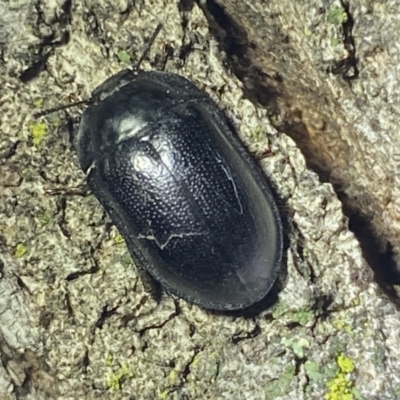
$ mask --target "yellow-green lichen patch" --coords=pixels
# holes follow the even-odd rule
[[[256,142],[261,141],[266,137],[266,133],[262,126],[256,126],[255,128],[250,131],[250,136],[252,140],[252,141]]]
[[[121,234],[117,234],[113,239],[114,243],[117,245],[124,243],[124,239]]]
[[[354,371],[354,365],[353,361],[344,355],[342,354],[340,354],[337,358],[337,363],[341,371],[345,373],[350,373]]]
[[[128,365],[126,364],[122,364],[117,371],[110,371],[107,377],[106,381],[107,387],[111,390],[116,391],[121,389],[121,385],[123,381],[124,380],[135,377],[134,376],[134,372],[130,370]]]
[[[38,109],[41,109],[43,106],[43,102],[44,102],[43,98],[36,98],[33,102],[34,107]]]
[[[168,387],[159,392],[157,396],[159,400],[164,400],[168,398],[170,391],[171,393],[171,388],[179,386],[181,384],[181,380],[182,372],[179,370],[175,368],[171,369],[171,370],[168,375],[168,379],[169,383]]]
[[[304,30],[304,34],[306,37],[310,37],[312,35],[312,31],[308,28],[305,28]]]
[[[25,256],[29,251],[29,248],[25,246],[26,245],[19,243],[16,247],[14,254],[16,258],[21,258]]]
[[[180,371],[176,369],[172,369],[169,374],[168,377],[168,379],[171,385],[176,385],[179,383],[180,379],[181,372]]]
[[[339,354],[336,359],[336,363],[338,367],[336,375],[326,383],[327,388],[328,390],[325,396],[325,400],[355,400],[362,399],[358,391],[354,386],[354,381],[351,375],[355,368],[353,361],[349,358],[343,354]]]
[[[339,313],[333,316],[330,320],[331,325],[337,330],[345,333],[352,338],[357,337],[361,334],[370,336],[370,332],[374,336],[375,332],[368,328],[368,321],[363,322],[364,327],[358,326],[354,324],[354,321],[350,314],[346,312],[347,313]],[[354,308],[358,306],[357,301],[359,300],[355,299],[352,303],[354,304]]]
[[[159,393],[157,397],[158,397],[159,400],[165,400],[167,399],[169,394],[169,390],[163,390],[163,391]]]
[[[35,146],[39,146],[43,141],[47,134],[48,130],[47,124],[46,123],[42,121],[43,122],[34,122],[30,124],[29,129],[32,138],[32,142]]]
[[[353,335],[353,329],[351,325],[346,321],[342,318],[340,318],[338,317],[332,321],[332,325],[338,330],[344,331],[350,335]]]
[[[109,367],[111,367],[113,365],[114,357],[110,354],[108,354],[105,361],[105,365]]]

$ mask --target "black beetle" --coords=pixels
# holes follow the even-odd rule
[[[283,243],[282,226],[278,211],[266,180],[231,129],[223,114],[206,94],[185,78],[175,74],[157,71],[137,72],[125,70],[109,78],[93,92],[91,104],[84,113],[75,140],[75,144],[81,166],[87,177],[88,185],[110,216],[125,240],[134,261],[143,266],[164,288],[182,298],[206,308],[220,310],[242,309],[260,300],[267,294],[275,280],[281,261]]]

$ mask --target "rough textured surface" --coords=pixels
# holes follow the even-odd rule
[[[350,217],[351,227],[361,241],[364,252],[383,288],[400,305],[398,294],[393,293],[391,285],[400,283],[400,224],[399,137],[398,133],[400,97],[398,89],[400,77],[399,64],[400,53],[398,44],[400,5],[398,1],[333,0],[269,1],[216,0],[209,2],[210,17],[223,26],[222,32],[224,47],[233,50],[234,54],[231,58],[233,68],[243,81],[249,81],[248,89],[259,102],[275,111],[274,125],[289,134],[304,153],[308,165],[315,169],[322,180],[332,183],[343,202],[346,214]],[[274,96],[263,96],[259,93],[273,92]]]
[[[265,110],[256,107],[244,98],[242,84],[224,68],[225,59],[209,32],[207,20],[197,5],[179,8],[175,1],[139,1],[131,9],[128,2],[103,1],[74,6],[68,19],[68,3],[54,1],[38,5],[29,4],[1,5],[0,43],[4,61],[1,65],[0,186],[0,256],[0,397],[6,399],[261,399],[342,399],[391,400],[400,396],[399,313],[373,281],[371,271],[363,259],[358,242],[350,231],[339,200],[330,184],[320,182],[316,174],[307,169],[305,159],[291,138],[272,127]],[[167,49],[173,49],[165,64],[166,70],[182,74],[204,89],[224,108],[251,152],[259,158],[279,197],[288,237],[288,246],[280,280],[266,308],[259,313],[240,315],[212,314],[167,295],[158,303],[145,291],[118,235],[94,197],[65,192],[65,188],[76,188],[85,180],[71,146],[64,111],[37,120],[32,116],[35,111],[84,98],[109,75],[121,69],[125,60],[137,60],[160,19],[164,27],[143,67],[147,69],[161,67]],[[65,30],[70,32],[70,42],[56,47],[47,57],[46,70],[27,83],[22,83],[19,77],[37,60],[41,41],[62,41]],[[70,109],[67,113],[77,117],[79,109]],[[41,50],[46,57],[47,46]]]

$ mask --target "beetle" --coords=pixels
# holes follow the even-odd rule
[[[234,133],[225,116],[208,95],[182,76],[162,71],[135,71],[128,69],[114,75],[94,90],[89,106],[83,114],[74,142],[81,167],[87,176],[87,184],[107,212],[125,240],[135,264],[140,265],[169,292],[207,309],[222,310],[236,310],[248,307],[265,297],[275,281],[281,262],[283,243],[282,223],[267,180]]]

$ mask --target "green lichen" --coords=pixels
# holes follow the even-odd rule
[[[327,383],[328,390],[329,390],[325,397],[326,400],[353,400],[354,398],[352,391],[353,383],[348,379],[346,377],[343,373],[338,373],[336,377]]]
[[[295,339],[297,338],[282,338],[282,344],[283,344],[291,349],[297,357],[302,358],[304,358],[305,354],[305,351],[310,347],[310,343],[307,339],[303,338]]]
[[[398,387],[394,388],[392,392],[393,392],[393,398],[400,398],[400,386],[396,386]]]
[[[337,358],[337,363],[341,371],[345,373],[349,373],[353,372],[355,368],[354,365],[353,361],[349,358],[342,354],[340,354]]]
[[[312,36],[312,32],[309,28],[305,28],[304,30],[304,34],[307,38],[308,37]]]
[[[32,137],[32,142],[35,146],[39,146],[43,141],[46,136],[48,131],[47,124],[44,122],[35,122],[30,124],[29,129],[30,132]]]
[[[44,102],[43,98],[38,98],[33,101],[33,103],[34,107],[39,109],[43,107],[43,102]]]
[[[171,391],[171,387],[175,387],[180,385],[181,379],[181,371],[180,371],[176,369],[172,369],[169,373],[168,378],[169,384],[169,388],[166,388],[159,392],[157,396],[159,400],[164,400],[168,398],[169,394]]]
[[[169,390],[165,390],[161,392],[158,395],[158,399],[161,400],[165,400],[167,399],[169,394]]]
[[[40,225],[43,226],[47,225],[52,219],[52,214],[51,212],[46,210],[46,211],[43,212],[38,214],[37,217],[37,219]]]
[[[262,126],[256,126],[255,128],[251,130],[250,135],[251,135],[251,139],[256,142],[263,140],[265,137],[266,136],[265,131]]]
[[[21,258],[25,256],[29,251],[29,248],[24,245],[20,243],[16,247],[15,252],[14,254],[16,258]]]
[[[121,234],[117,234],[113,239],[114,243],[117,245],[124,243],[124,239]]]
[[[340,314],[335,316],[330,320],[331,324],[336,330],[344,332],[351,337],[357,337],[360,332],[359,327],[355,326],[353,321],[348,314]],[[374,336],[375,334],[374,330],[369,329],[368,322],[364,322],[363,332],[364,336]],[[353,303],[357,303],[356,299]]]
[[[128,268],[126,267],[130,267],[133,265],[133,261],[129,252],[127,251],[126,250],[121,256],[117,257],[117,261],[121,263],[122,266]]]
[[[131,58],[131,56],[124,50],[120,50],[117,54],[118,59],[121,63],[130,64]]]
[[[343,7],[329,7],[327,11],[327,21],[332,24],[335,25],[340,25],[346,22],[348,18],[346,11]]]
[[[168,377],[169,381],[171,385],[176,385],[179,381],[180,375],[180,371],[176,370],[177,369],[172,369],[169,374]]]
[[[337,46],[339,43],[339,39],[336,37],[331,37],[330,44],[333,47]]]
[[[309,380],[309,384],[305,388],[305,393],[310,396],[315,388],[316,387],[321,387],[329,380],[331,380],[336,377],[338,368],[336,363],[320,364],[317,361],[309,359],[304,364],[304,370]]]
[[[351,373],[354,372],[355,368],[353,361],[349,358],[343,354],[339,354],[336,359],[336,361],[338,368],[336,375],[326,383],[328,391],[325,396],[325,400],[355,400],[360,398],[359,392],[354,386],[354,382],[351,377]]]
[[[277,319],[283,316],[287,318],[292,322],[298,322],[301,326],[305,326],[309,323],[314,320],[314,313],[307,309],[293,311],[288,309],[288,306],[282,303],[277,303],[273,308],[272,313],[273,319]]]
[[[265,396],[268,400],[272,400],[278,397],[283,396],[289,392],[292,380],[295,374],[295,367],[296,366],[292,365],[288,367],[280,377],[267,383],[265,390]]]
[[[109,367],[111,367],[113,364],[114,359],[112,355],[110,354],[108,354],[105,361],[105,365]]]
[[[344,343],[338,338],[333,338],[330,346],[330,350],[331,354],[339,354],[343,353],[346,349]]]
[[[373,350],[373,354],[372,352],[373,357],[372,359],[374,363],[375,364],[379,366],[383,366],[386,359],[385,350],[385,349],[384,345],[380,346],[378,344]]]
[[[312,360],[307,360],[304,364],[304,368],[307,375],[311,382],[318,382],[324,380],[322,379],[326,379],[325,373],[320,372],[317,362],[316,362]]]
[[[107,387],[111,390],[116,391],[121,389],[122,380],[134,377],[134,373],[130,370],[128,365],[123,363],[117,371],[110,371],[107,377]]]
[[[339,317],[332,321],[332,325],[338,330],[343,331],[352,336],[354,336],[354,329],[347,321],[340,317]]]
[[[305,310],[301,310],[297,312],[290,313],[290,317],[293,322],[297,322],[301,325],[304,326],[311,322],[314,318],[314,316],[312,312]]]
[[[56,127],[60,126],[61,122],[60,116],[58,112],[54,112],[47,115],[46,119],[51,126]]]

